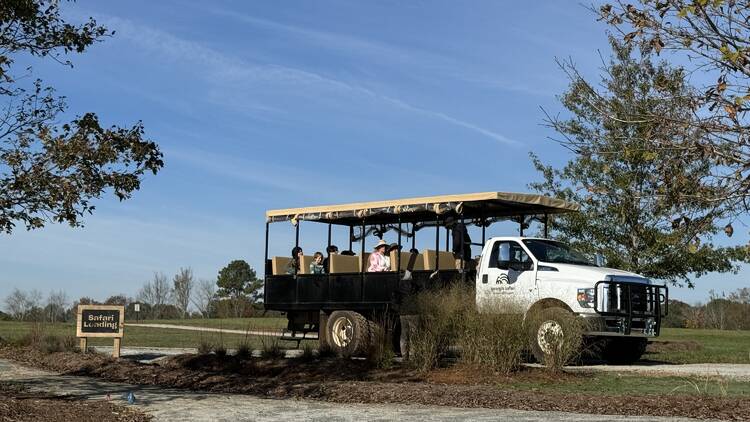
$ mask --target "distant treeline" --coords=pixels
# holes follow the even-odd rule
[[[669,300],[669,314],[664,321],[664,327],[687,328],[702,328],[728,330],[750,330],[750,288],[741,288],[727,295],[719,295],[713,291],[710,292],[709,300],[704,304],[691,305],[677,300]]]

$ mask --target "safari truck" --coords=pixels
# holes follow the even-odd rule
[[[614,363],[628,363],[638,360],[644,352],[648,339],[659,335],[661,320],[667,314],[668,292],[666,287],[637,274],[597,265],[587,257],[563,243],[548,238],[549,219],[552,215],[579,211],[579,205],[554,198],[526,193],[486,192],[275,210],[266,212],[264,305],[266,309],[286,312],[288,328],[294,335],[317,334],[320,343],[342,353],[355,354],[365,351],[374,320],[386,313],[396,322],[394,337],[399,340],[404,300],[419,291],[458,282],[474,285],[478,309],[484,301],[498,299],[511,300],[520,305],[527,315],[541,315],[541,318],[527,319],[530,350],[541,362],[551,346],[545,340],[549,331],[562,332],[561,318],[571,314],[586,320],[586,337],[604,343],[602,358]],[[301,226],[314,223],[327,225],[327,245],[331,246],[333,230],[346,230],[349,254],[330,254],[326,274],[310,274],[311,254],[301,255],[298,265],[290,264],[291,256],[268,257],[270,225],[283,222],[291,223],[295,233],[295,247],[300,245]],[[457,222],[481,228],[481,256],[469,260],[449,244]],[[368,272],[368,236],[382,239],[389,231],[399,247],[390,252],[390,271]],[[500,220],[516,221],[520,227],[518,236],[486,238],[486,228]],[[415,240],[418,234],[434,234],[434,249],[415,250]],[[532,222],[540,222],[542,237],[525,237],[524,232]],[[473,245],[464,241],[465,229],[460,231],[460,245]],[[393,341],[396,352],[404,344]],[[444,235],[445,248],[441,249],[441,231]]]

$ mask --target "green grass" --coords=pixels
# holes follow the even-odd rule
[[[158,324],[184,325],[201,327],[218,328],[238,330],[269,329],[281,329],[286,328],[287,324],[286,318],[226,318],[222,319],[185,319],[163,320],[146,320],[136,321],[132,320],[126,321],[126,326],[128,322],[133,323]]]
[[[649,353],[644,355],[644,359],[674,363],[731,363],[750,364],[750,331],[727,331],[717,330],[664,328],[658,340],[662,340],[678,342],[698,342],[701,347],[697,350],[679,350],[660,353]]]
[[[623,395],[630,394],[637,395],[674,394],[704,395],[721,396],[725,394],[729,396],[750,396],[750,383],[716,378],[684,377],[665,376],[661,377],[630,374],[626,375],[613,373],[598,373],[566,380],[553,379],[545,380],[513,381],[509,384],[504,384],[499,387],[528,391],[544,391],[564,393],[579,393],[609,395]]]
[[[125,327],[125,333],[122,343],[122,347],[173,347],[196,348],[201,342],[209,342],[214,344],[222,343],[229,349],[235,348],[242,342],[247,340],[252,348],[260,349],[262,344],[258,336],[246,336],[238,334],[225,334],[168,329],[139,327]],[[35,324],[30,322],[0,321],[0,338],[11,341],[18,340],[32,330]],[[75,335],[75,323],[59,323],[51,324],[47,323],[41,325],[44,333],[62,336]],[[113,339],[91,338],[88,344],[93,346],[112,345]],[[296,348],[296,342],[281,341],[279,345],[283,348]],[[251,329],[263,324],[269,329],[274,322],[269,321],[263,321],[258,325],[250,325]],[[242,326],[231,326],[227,324],[224,328],[246,329],[248,325]],[[196,320],[182,320],[183,325],[193,325],[188,323]],[[254,324],[254,319],[244,319],[245,325],[249,321]],[[214,320],[218,329],[221,325],[218,320]],[[159,323],[167,323],[167,321],[159,321]],[[278,326],[278,320],[274,323]]]

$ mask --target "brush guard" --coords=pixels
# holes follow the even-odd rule
[[[633,320],[653,321],[653,327],[644,326],[644,333],[651,329],[656,336],[660,334],[661,321],[668,313],[668,288],[664,286],[644,284],[639,282],[625,281],[615,279],[600,281],[595,284],[594,309],[597,313],[605,317],[617,317],[622,326],[622,333],[629,336],[632,331]]]

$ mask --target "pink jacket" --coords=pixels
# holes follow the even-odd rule
[[[387,267],[385,257],[377,252],[372,252],[369,257],[369,261],[368,272],[383,272],[390,270]]]

